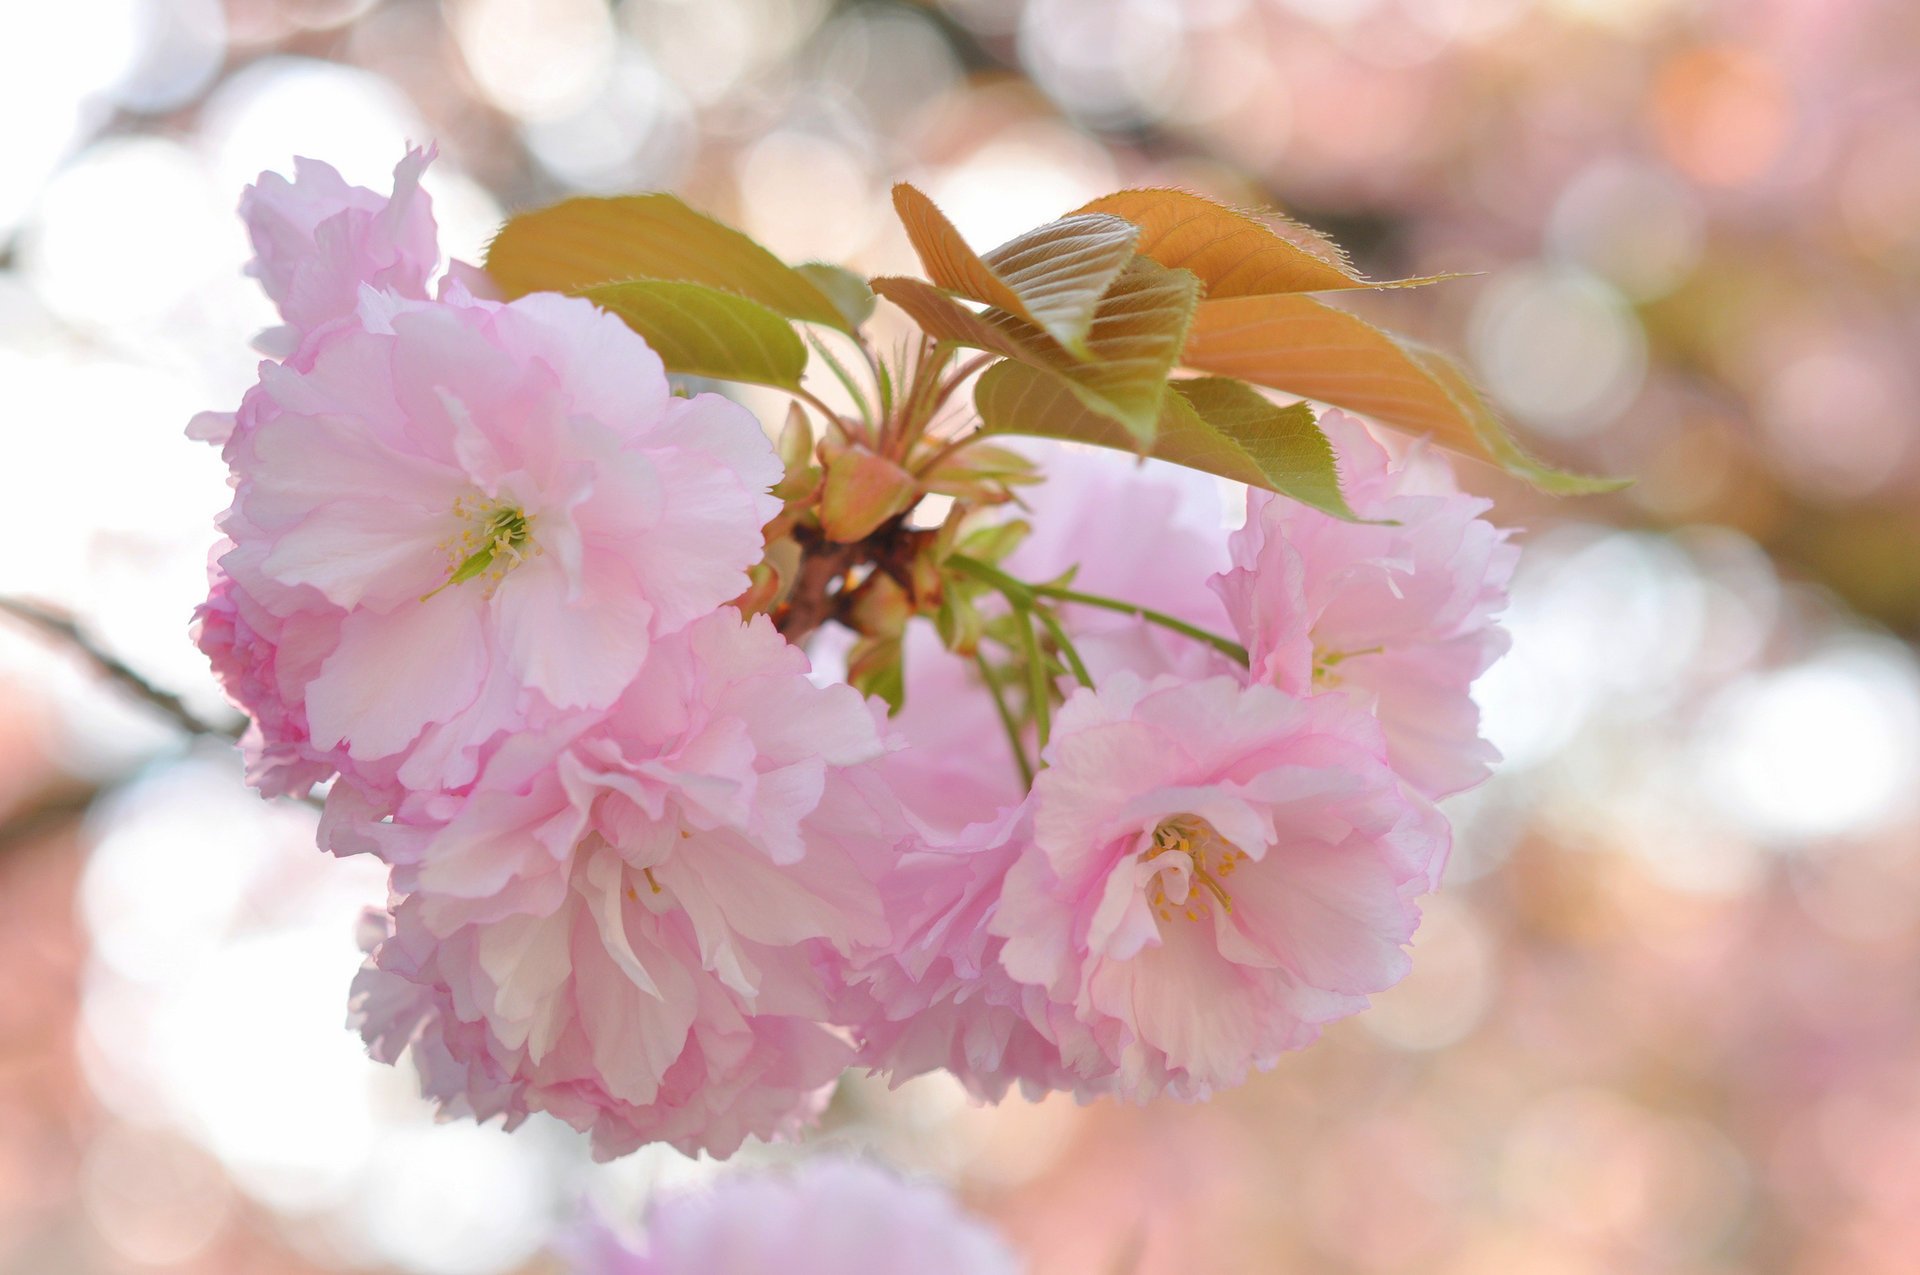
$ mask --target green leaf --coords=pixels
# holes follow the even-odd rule
[[[937,286],[1004,311],[1044,331],[1059,346],[1075,358],[1092,358],[1088,340],[1098,304],[1133,257],[1139,228],[1120,218],[1101,214],[1075,214],[1027,232],[983,256],[975,253],[927,196],[903,182],[893,188],[895,208],[930,279]]]
[[[832,301],[846,321],[848,330],[857,328],[871,316],[875,307],[875,297],[863,278],[851,271],[832,264],[809,262],[796,265],[793,269],[810,282]]]
[[[1276,405],[1244,382],[1212,377],[1173,381],[1171,422],[1164,424],[1154,454],[1162,459],[1265,487],[1348,521],[1357,519],[1341,491],[1334,451],[1307,404]]]
[[[1061,378],[1085,407],[1122,427],[1143,450],[1152,443],[1169,372],[1179,354],[1199,296],[1199,282],[1189,271],[1168,269],[1142,257],[1128,264],[1099,303],[1086,341],[1090,358],[1077,360],[1039,329],[1008,312],[992,309],[977,314],[943,292],[917,280],[884,277],[873,281],[876,291],[901,305],[928,334],[938,339],[981,348],[1053,372]]]
[[[1012,553],[1031,535],[1032,525],[1024,519],[1015,518],[986,524],[970,531],[959,540],[954,550],[969,558],[996,566]]]
[[[1092,201],[1077,212],[1116,215],[1142,228],[1136,251],[1168,267],[1189,269],[1202,279],[1209,298],[1332,290],[1410,287],[1458,276],[1445,275],[1386,282],[1370,281],[1354,269],[1340,248],[1320,233],[1275,213],[1258,215],[1237,211],[1190,192],[1174,189],[1141,189],[1118,192]]]
[[[1352,314],[1305,295],[1289,294],[1210,299],[1198,306],[1179,362],[1190,368],[1250,382],[1362,413],[1386,425],[1417,434],[1431,434],[1439,444],[1500,466],[1547,491],[1565,494],[1610,491],[1625,485],[1623,480],[1585,476],[1559,470],[1531,456],[1516,442],[1462,369],[1443,354],[1382,330]]]
[[[579,294],[621,318],[659,354],[669,371],[798,390],[807,361],[807,350],[791,325],[772,310],[735,294],[692,283],[660,281],[631,281],[583,288]]]
[[[839,306],[812,278],[787,265],[743,233],[694,210],[670,194],[651,194],[610,198],[580,197],[511,218],[488,247],[486,270],[510,298],[541,290],[577,293],[597,285],[634,280],[658,280],[696,283],[742,296],[788,318],[822,324],[850,332],[854,328]]]
[[[1164,402],[1157,435],[1149,456],[1284,494],[1344,519],[1355,518],[1340,492],[1333,450],[1304,403],[1283,407],[1270,403],[1245,384],[1216,378],[1174,381]],[[1063,439],[1121,450],[1133,450],[1131,438],[1112,422],[1087,410],[1055,374],[1005,361],[985,371],[975,387],[975,405],[988,431]]]
[[[944,648],[960,655],[971,656],[977,651],[984,627],[984,621],[972,597],[972,591],[957,581],[949,581],[944,589],[934,619],[936,631]]]

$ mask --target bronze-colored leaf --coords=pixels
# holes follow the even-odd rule
[[[901,308],[928,335],[938,341],[967,346],[1016,358],[1038,358],[1050,343],[1037,328],[1001,310],[976,312],[948,293],[921,280],[900,276],[881,276],[869,281],[874,292]]]
[[[917,280],[887,277],[872,281],[875,290],[901,306],[934,338],[981,348],[1058,374],[1087,408],[1122,426],[1142,450],[1151,444],[1168,373],[1183,346],[1187,325],[1198,299],[1198,282],[1188,271],[1170,270],[1144,258],[1129,263],[1100,302],[1088,335],[1086,360],[1075,359],[1042,331],[1011,314],[993,308],[977,314],[943,292]]]
[[[1191,192],[1174,189],[1141,189],[1118,192],[1092,201],[1077,212],[1116,215],[1142,228],[1136,251],[1168,267],[1189,269],[1203,281],[1208,299],[1285,293],[1417,286],[1455,276],[1437,276],[1385,282],[1370,281],[1354,269],[1338,246],[1312,229],[1275,214],[1261,216],[1238,211]]]
[[[1359,412],[1389,426],[1416,434],[1430,434],[1439,444],[1500,466],[1547,491],[1567,494],[1615,490],[1623,481],[1562,472],[1528,454],[1512,437],[1461,368],[1439,353],[1388,333],[1351,314],[1307,296],[1288,294],[1209,300],[1197,308],[1180,362],[1197,370],[1243,380]]]
[[[1138,228],[1121,218],[1100,214],[1073,215],[1034,229],[983,255],[977,254],[927,196],[903,182],[893,192],[896,209],[929,278],[936,286],[1012,314],[1041,329],[1071,356],[1091,358],[1088,341],[1097,305],[1133,257]]]

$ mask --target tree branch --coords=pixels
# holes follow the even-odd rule
[[[167,718],[185,733],[231,740],[237,738],[243,728],[241,724],[217,725],[207,722],[186,705],[178,695],[158,687],[101,646],[68,615],[42,605],[0,595],[0,610],[57,642],[74,649],[110,681]]]

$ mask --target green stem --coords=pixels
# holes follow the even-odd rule
[[[960,554],[949,555],[946,561],[952,567],[992,585],[1018,607],[1023,597],[1030,608],[1034,597],[1045,597],[1131,615],[1210,645],[1243,666],[1249,664],[1249,654],[1244,646],[1185,622],[1165,613],[1124,601],[1052,585],[1034,584],[1019,580],[987,564]]]
[[[1041,647],[1033,619],[1033,608],[1020,606],[1017,611],[1021,626],[1022,641],[1027,664],[1030,706],[1036,726],[1039,747],[1043,755],[1050,737],[1051,719],[1051,680],[1048,674],[1048,662]]]
[[[1094,687],[1094,681],[1058,619],[1049,609],[1035,607],[1032,612],[1047,628],[1080,685],[1089,688]]]
[[[982,678],[989,690],[1007,737],[1024,788],[1031,788],[1034,777],[1034,768],[1027,758],[1020,736],[1019,726],[1008,705],[999,679],[982,653],[976,651],[975,661]]]

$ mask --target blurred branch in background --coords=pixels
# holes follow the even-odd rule
[[[0,595],[0,611],[80,654],[114,685],[149,706],[190,735],[238,739],[245,724],[237,719],[220,726],[209,722],[190,709],[178,695],[157,686],[97,642],[70,615],[48,606]]]

